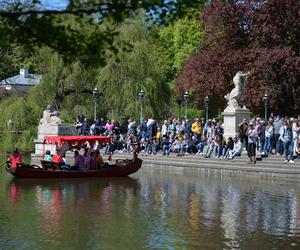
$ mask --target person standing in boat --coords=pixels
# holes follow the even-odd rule
[[[88,148],[84,148],[84,156],[83,154],[84,162],[84,170],[86,171],[91,169],[92,158],[91,155],[91,149],[90,147]]]
[[[12,169],[16,169],[17,165],[22,163],[22,158],[20,153],[17,147],[13,152],[8,158],[7,161],[11,161],[11,167]]]
[[[75,164],[74,164],[76,169],[80,170],[78,171],[83,171],[84,169],[84,157],[81,155],[80,155],[78,150],[75,150],[74,152]]]
[[[95,169],[101,169],[99,168],[104,167],[105,163],[104,165],[104,161],[100,153],[100,150],[98,149],[94,151],[93,166],[94,164]]]

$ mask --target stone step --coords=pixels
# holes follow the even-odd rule
[[[210,163],[206,162],[205,164],[199,164],[195,163],[187,162],[183,164],[179,162],[171,161],[167,161],[169,162],[160,163],[156,162],[153,164],[150,163],[152,162],[145,162],[145,165],[149,164],[159,167],[161,166],[164,167],[164,166],[169,167],[193,168],[201,168],[210,169],[235,171],[259,172],[266,173],[275,173],[292,175],[294,174],[299,175],[299,179],[300,177],[300,168],[286,167],[277,168],[269,167],[263,167],[256,165],[251,164],[251,165],[246,164],[246,165],[235,166],[231,166],[226,164],[220,164]]]
[[[144,160],[148,161],[149,160],[153,160],[161,162],[168,161],[171,159],[180,162],[205,162],[207,161],[216,163],[216,164],[220,162],[226,162],[226,164],[244,164],[248,161],[248,157],[235,157],[233,160],[220,158],[216,159],[217,158],[205,158],[202,156],[194,156],[190,155],[179,157],[175,155],[164,156],[160,155],[148,155],[147,157],[140,155],[139,157]],[[286,165],[283,158],[274,158],[268,157],[270,158],[257,158],[257,164],[270,165]],[[124,158],[130,158],[133,156],[130,154],[114,154],[113,156],[114,160],[116,158],[126,159]],[[295,159],[295,163],[290,165],[300,166],[300,161]]]
[[[283,170],[283,173],[284,172],[290,169],[300,171],[300,166],[296,166],[293,164],[276,165],[262,164],[256,163],[258,164],[237,163],[231,164],[219,162],[204,161],[202,162],[191,162],[189,161],[183,162],[171,160],[171,159],[167,161],[162,161],[152,160],[146,159],[145,161],[144,159],[144,164],[156,165],[161,166],[179,166],[184,167],[188,166],[201,167],[209,167],[220,166],[224,169],[232,169],[237,170],[246,168],[246,169],[250,167],[252,169],[253,167],[268,172],[275,172],[278,170]]]

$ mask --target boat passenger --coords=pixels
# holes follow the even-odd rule
[[[98,169],[105,166],[104,161],[101,155],[99,150],[95,150],[94,153],[94,160],[93,158],[95,168]]]
[[[71,165],[67,164],[66,156],[65,158],[65,153],[62,154],[61,165],[61,170],[70,170],[70,166]]]
[[[22,163],[21,155],[18,150],[18,149],[17,147],[9,157],[8,157],[7,161],[11,161],[11,167],[12,169],[16,169],[17,165]]]
[[[92,157],[91,156],[91,148],[84,148],[84,156],[83,154],[84,162],[84,170],[90,170],[91,168]]]
[[[46,150],[46,152],[44,156],[44,160],[47,161],[52,161],[52,158],[50,150]]]
[[[62,155],[58,154],[55,154],[52,159],[53,162],[59,164],[61,164],[62,159]]]
[[[60,154],[55,154],[54,156],[53,154],[52,162],[57,164],[58,168],[60,168],[62,159],[62,155]]]
[[[80,155],[78,150],[75,150],[74,152],[75,164],[74,164],[76,169],[80,170],[78,171],[83,171],[84,169],[84,157],[81,155]]]

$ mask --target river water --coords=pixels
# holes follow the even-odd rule
[[[300,249],[300,184],[252,177],[233,177],[221,175],[182,175],[143,167],[140,172],[128,178],[66,180],[26,180],[14,179],[0,169],[0,249],[193,249]]]

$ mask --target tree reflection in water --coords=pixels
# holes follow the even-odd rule
[[[291,246],[300,246],[300,189],[297,184],[289,184],[257,179],[244,178],[232,178],[220,175],[212,176],[184,176],[168,174],[142,172],[131,178],[72,180],[12,180],[6,184],[6,193],[11,203],[4,203],[0,211],[0,217],[4,220],[5,230],[11,231],[27,222],[33,229],[36,225],[35,239],[23,232],[17,236],[25,239],[34,247],[30,242],[36,240],[43,246],[50,242],[57,248],[71,247],[83,249],[87,248],[100,249],[140,249],[144,248],[183,249],[243,249],[248,247],[257,248],[261,246],[268,248]],[[0,245],[6,244],[7,239],[0,236]],[[5,212],[8,217],[1,216]],[[14,245],[16,249],[22,245]],[[6,245],[9,249],[13,245]],[[3,191],[0,190],[0,198]]]

